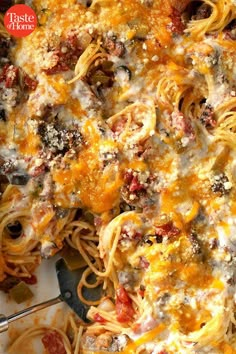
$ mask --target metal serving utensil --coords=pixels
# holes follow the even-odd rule
[[[56,262],[55,266],[60,290],[60,295],[57,297],[25,309],[9,316],[6,316],[0,313],[0,333],[7,331],[9,327],[9,323],[48,307],[54,305],[63,301],[68,304],[71,309],[80,317],[80,319],[86,323],[90,322],[86,316],[90,306],[83,303],[79,298],[77,294],[77,286],[80,280],[85,269],[85,267],[77,269],[72,271],[67,268],[65,261],[61,258]],[[90,289],[85,287],[83,289],[83,295],[85,299],[91,301],[95,301],[101,298],[102,294],[102,287],[100,284],[98,287]],[[91,282],[95,281],[95,275],[91,275],[90,278]]]

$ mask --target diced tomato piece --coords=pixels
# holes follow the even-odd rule
[[[32,90],[35,90],[38,84],[39,83],[35,80],[29,77],[29,75],[25,74],[24,75],[24,85],[28,88]]]
[[[133,236],[133,239],[137,240],[141,240],[143,236],[141,232],[135,232]]]
[[[2,72],[0,76],[0,82],[4,81],[5,83],[5,87],[7,88],[11,88],[16,84],[18,79],[18,75],[19,69],[16,67],[12,65],[8,64],[6,64],[3,68]]]
[[[56,331],[54,330],[48,330],[42,338],[42,342],[45,348],[48,352],[50,354],[66,354],[66,350],[64,345],[62,336]]]
[[[138,179],[137,175],[134,175],[134,172],[136,171],[126,171],[124,175],[124,182],[129,185],[129,191],[132,192],[140,191],[145,189],[144,185],[141,184]]]
[[[82,53],[82,49],[80,46],[78,39],[76,35],[70,35],[66,40],[61,42],[59,48],[57,48],[54,52],[55,56],[57,60],[56,64],[52,67],[44,70],[44,71],[47,75],[51,75],[62,72],[70,70],[76,63],[78,59]]]
[[[126,289],[125,291],[124,287],[120,286],[117,290],[116,293],[117,299],[123,303],[129,303],[131,300],[128,295]]]
[[[106,320],[98,313],[96,313],[94,317],[94,321],[97,322],[102,323],[106,323]]]
[[[155,226],[155,231],[156,235],[161,236],[175,236],[179,234],[180,232],[180,230],[174,226],[172,221],[169,221],[168,223],[161,225]]]
[[[185,27],[182,21],[181,20],[181,14],[177,9],[173,8],[172,13],[170,17],[171,17],[172,24],[169,27],[172,33],[182,34],[185,28]]]
[[[124,182],[128,184],[130,184],[132,182],[133,176],[132,172],[128,171],[127,170],[124,174]]]
[[[131,321],[132,320],[134,315],[134,311],[131,304],[126,304],[119,301],[117,301],[116,304],[116,308],[117,320],[122,323]]]
[[[17,82],[19,69],[18,68],[13,66],[12,64],[8,69],[6,75],[5,87],[8,88],[14,87],[12,86]]]
[[[122,323],[131,321],[133,318],[135,312],[132,306],[132,302],[127,293],[125,289],[121,286],[117,289],[116,294],[116,308],[117,320]]]
[[[19,68],[15,66],[10,64],[6,64],[3,68],[0,77],[0,82],[5,82],[5,87],[7,88],[11,88],[15,85],[19,84]],[[27,74],[23,72],[23,79],[24,87],[33,90],[35,90],[37,86],[38,82],[35,80],[30,78]]]
[[[25,283],[29,285],[33,285],[37,283],[37,277],[35,275],[31,275],[31,277],[29,278],[23,277],[25,278],[20,278],[21,280],[25,282]]]
[[[6,80],[6,75],[7,71],[10,66],[10,64],[6,64],[3,68],[0,76],[0,82],[2,82]]]
[[[48,69],[46,69],[44,70],[47,75],[51,75],[59,73],[64,71],[68,71],[70,69],[68,65],[67,64],[62,62],[58,62],[56,65]]]
[[[139,191],[144,189],[144,186],[139,183],[141,182],[139,182],[137,177],[135,176],[134,176],[130,185],[129,190],[131,192]]]

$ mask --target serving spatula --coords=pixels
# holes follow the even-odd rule
[[[63,301],[68,304],[71,309],[76,313],[83,322],[88,323],[90,322],[86,316],[89,309],[89,306],[83,303],[79,298],[77,294],[77,287],[80,280],[85,269],[85,267],[77,269],[72,271],[67,268],[65,261],[62,258],[57,261],[55,265],[58,281],[60,291],[60,295],[55,298],[49,300],[25,309],[9,316],[6,316],[0,313],[0,333],[8,330],[9,324],[14,321],[48,307]],[[95,301],[100,299],[102,295],[102,285],[97,286],[99,287],[93,288],[83,288],[83,295],[85,299],[91,301]],[[90,280],[92,282],[96,280],[95,275],[91,275]]]

